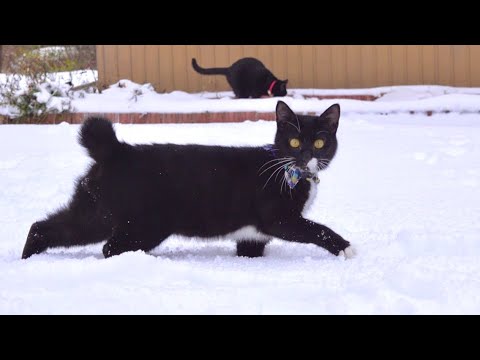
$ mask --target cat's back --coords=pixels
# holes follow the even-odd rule
[[[176,209],[184,211],[190,203],[190,199],[204,199],[207,203],[208,199],[221,202],[221,199],[230,199],[239,196],[244,197],[245,203],[253,203],[257,181],[261,180],[258,173],[261,167],[270,160],[271,155],[261,147],[239,147],[196,145],[155,144],[130,147],[129,154],[118,162],[118,166],[112,172],[109,177],[119,184],[121,189],[136,189],[135,193],[142,193],[141,198],[150,203],[167,199],[169,203],[179,204]],[[184,209],[180,204],[186,204]],[[208,206],[202,203],[201,207]]]
[[[258,69],[265,68],[265,65],[259,60],[255,58],[250,57],[246,57],[246,58],[239,59],[239,60],[232,64],[231,69],[233,70],[237,69],[236,70],[248,68],[253,69]]]
[[[156,172],[160,168],[166,170],[170,173],[201,173],[210,171],[214,169],[219,172],[229,173],[233,172],[244,171],[248,168],[257,166],[267,160],[268,155],[262,147],[255,147],[247,146],[239,147],[208,145],[186,144],[184,145],[168,143],[164,144],[138,145],[130,147],[129,154],[125,160],[124,168],[133,169],[142,172]]]

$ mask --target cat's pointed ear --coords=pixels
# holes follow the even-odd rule
[[[288,123],[296,127],[298,126],[297,123],[296,115],[295,114],[286,103],[282,101],[278,101],[277,103],[276,110],[276,118],[277,124],[278,126],[282,126],[284,124]]]
[[[285,84],[286,86],[288,83],[288,79],[287,79],[283,81]]]
[[[335,104],[331,106],[326,110],[324,112],[319,118],[322,123],[327,127],[328,131],[333,132],[331,133],[336,133],[338,127],[340,115],[340,108],[339,104]]]

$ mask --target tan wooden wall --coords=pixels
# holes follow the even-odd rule
[[[158,92],[177,90],[193,92],[230,90],[224,76],[210,76],[197,74],[191,67],[191,58],[195,57],[202,67],[225,67],[242,57],[252,56],[258,58],[280,79],[289,78],[289,88],[357,88],[396,85],[414,85],[418,84],[480,87],[480,45],[316,45],[97,45],[97,59],[100,85],[105,86],[122,79],[129,79],[138,83],[151,83]]]

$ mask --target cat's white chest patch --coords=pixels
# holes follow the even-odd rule
[[[269,237],[261,233],[253,226],[245,226],[231,233],[225,235],[224,237],[228,239],[236,241],[240,240],[263,241],[268,241]]]
[[[317,185],[318,184],[313,181],[309,181],[310,185],[309,194],[308,193],[308,198],[305,204],[302,213],[302,215],[308,211],[312,205],[317,194]],[[317,165],[318,165],[318,161],[316,158],[312,158],[307,164],[308,168],[311,172],[316,174],[318,170]]]
[[[246,241],[265,242],[269,241],[271,237],[268,236],[258,231],[256,227],[249,225],[251,226],[245,226],[237,230],[227,234],[220,236],[210,238],[200,238],[203,240],[228,240],[239,241],[241,240]]]

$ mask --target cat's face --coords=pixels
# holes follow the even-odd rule
[[[314,116],[296,115],[284,102],[278,101],[276,109],[277,132],[275,139],[275,146],[278,151],[278,157],[288,158],[292,161],[291,165],[295,165],[302,169],[308,169],[312,172],[316,173],[320,170],[326,168],[335,155],[337,147],[336,131],[337,131],[340,114],[340,106],[337,104],[331,105],[321,116]]]
[[[285,96],[287,95],[287,87],[288,79],[286,80],[277,80],[273,87],[272,92],[272,93],[274,97]]]

